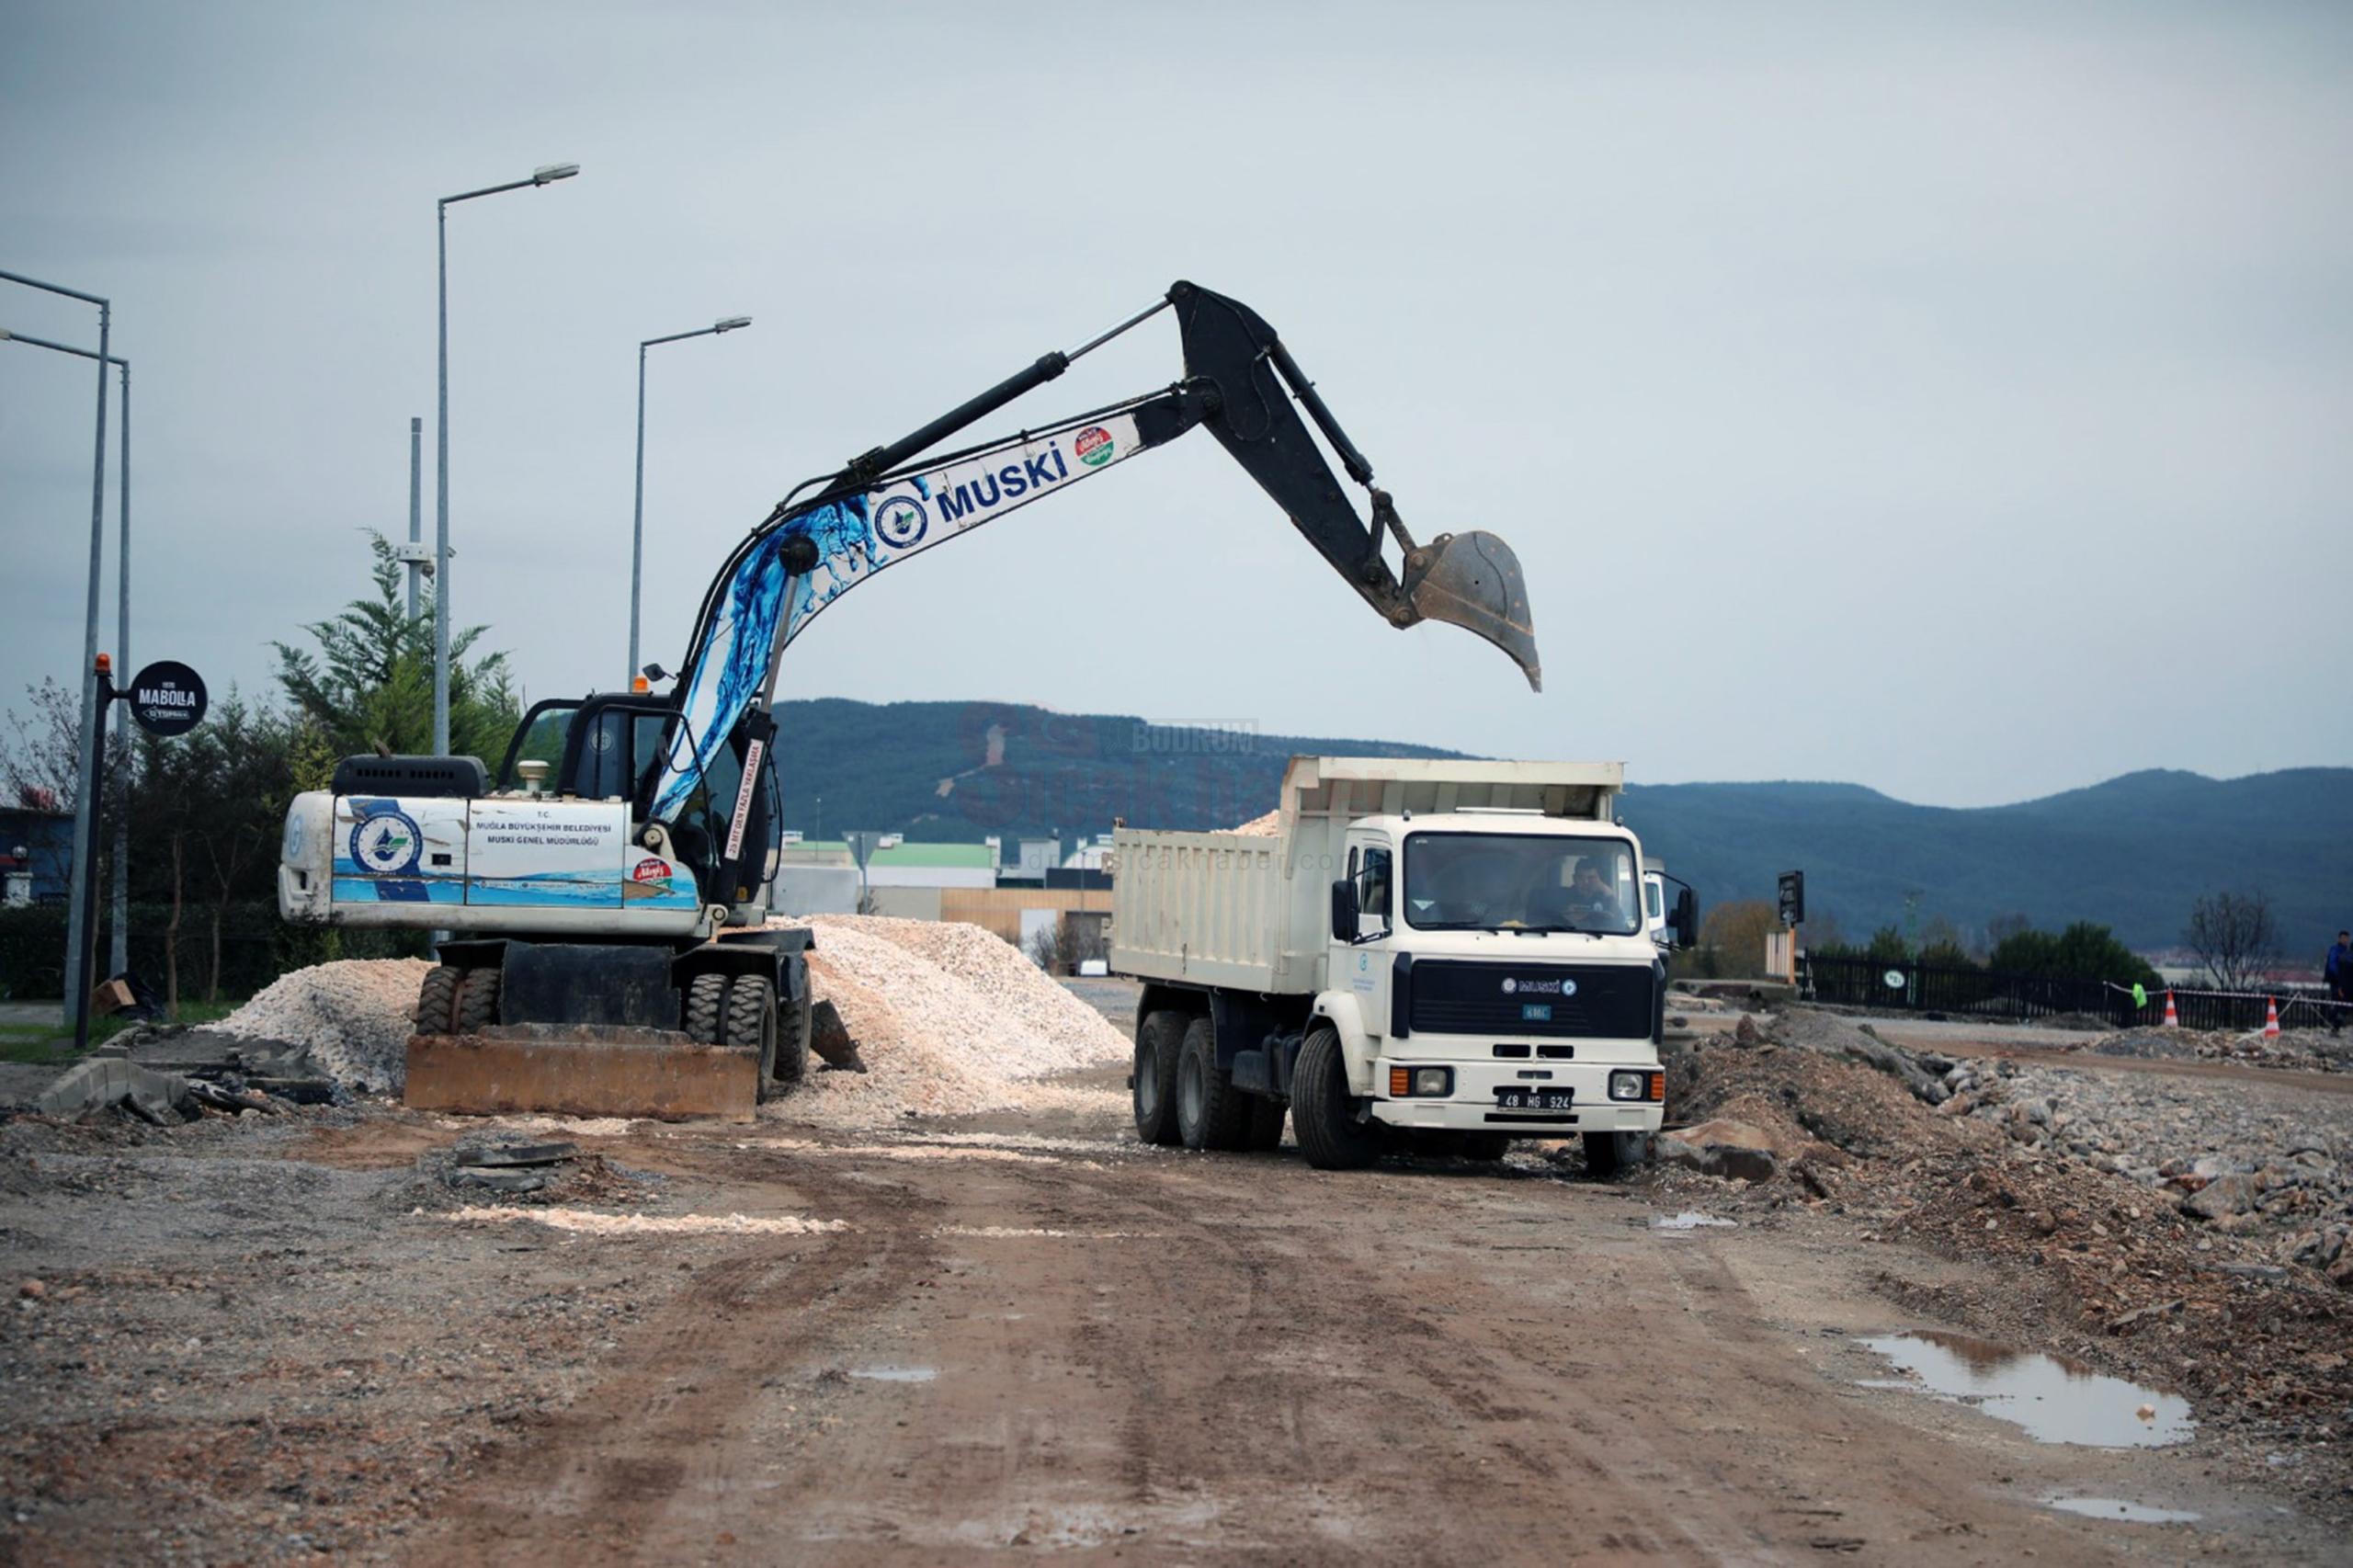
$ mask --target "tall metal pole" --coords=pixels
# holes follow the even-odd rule
[[[109,947],[109,974],[120,974],[128,971],[128,866],[131,737],[128,705],[114,704],[115,763],[114,777],[124,796],[117,807],[111,874],[111,934]],[[129,632],[131,562],[130,461],[130,366],[127,360],[119,362],[121,383],[121,419],[119,438],[119,480],[118,624],[115,655],[126,681],[133,677]]]
[[[421,417],[412,417],[410,431],[409,540],[412,547],[421,545]],[[419,610],[419,578],[422,563],[412,558],[407,575],[407,618],[412,622],[417,618]]]
[[[631,689],[640,671],[640,612],[642,584],[642,517],[644,478],[646,361],[648,344],[641,342],[639,354],[634,511],[633,515],[628,660],[622,689]]]
[[[577,176],[578,165],[541,165],[529,177],[442,198],[437,202],[438,314],[437,530],[435,587],[435,747],[437,754],[448,756],[450,748],[449,723],[449,484],[447,250],[447,209],[453,203],[513,190],[540,187]]]
[[[646,354],[652,347],[708,335],[717,335],[752,324],[750,316],[736,316],[722,319],[707,327],[641,341],[638,393],[635,504],[633,516],[629,636],[629,666],[623,682],[626,690],[640,674],[640,617],[642,580],[646,388]]]
[[[89,585],[85,641],[92,655],[85,675],[85,693],[96,705],[98,681],[95,649],[103,535],[103,463],[105,376],[108,363],[119,367],[124,378],[125,413],[122,467],[124,484],[121,522],[125,572],[119,591],[119,612],[127,628],[129,517],[127,493],[129,363],[107,353],[109,308],[100,298],[1,270],[0,278],[101,306],[101,349],[94,351],[2,329],[0,338],[90,359],[97,365],[100,380],[99,453],[94,467],[92,580]],[[97,901],[95,840],[99,824],[85,811],[95,810],[96,785],[77,789],[75,858],[69,876],[69,946],[64,968],[66,1015],[75,1018],[75,991],[84,990],[88,944],[85,928],[94,930]],[[80,739],[85,750],[76,758],[76,780],[97,778],[104,736],[104,711],[85,710]],[[119,853],[117,890],[120,897],[122,857]],[[127,829],[127,817],[118,823],[119,842]],[[118,745],[127,745],[127,738],[119,731]]]
[[[99,302],[98,374],[88,577],[85,599],[85,624],[80,742],[93,778],[98,771],[100,710],[97,665],[103,546],[103,491],[108,379],[105,360],[110,342],[110,305]],[[75,871],[69,900],[69,950],[64,976],[65,1004],[80,1032],[86,1029],[90,979],[83,969],[84,934],[97,891],[91,884],[91,851],[96,834],[97,803],[86,787],[76,791],[74,843]]]
[[[446,756],[449,754],[449,483],[447,256],[446,231],[448,198],[437,203],[438,298],[438,334],[437,526],[435,587],[434,746],[436,755]]]

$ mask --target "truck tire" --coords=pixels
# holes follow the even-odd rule
[[[1232,1086],[1230,1076],[1217,1066],[1213,1026],[1208,1017],[1195,1017],[1188,1023],[1178,1058],[1177,1085],[1175,1110],[1184,1146],[1194,1151],[1234,1151],[1242,1147],[1249,1108],[1248,1098]]]
[[[1290,1105],[1292,1125],[1301,1148],[1312,1166],[1324,1170],[1359,1169],[1371,1165],[1381,1150],[1378,1130],[1355,1121],[1338,1032],[1325,1027],[1309,1033],[1293,1071]]]
[[[503,971],[494,966],[465,970],[456,998],[452,1031],[462,1035],[475,1033],[498,1021],[498,1003]]]
[[[1270,1152],[1279,1148],[1288,1108],[1284,1102],[1255,1097],[1249,1101],[1249,1114],[1243,1147],[1255,1152]]]
[[[426,1035],[445,1035],[452,1031],[457,996],[465,971],[453,966],[442,965],[431,970],[422,982],[414,1013],[415,1032]]]
[[[1181,1142],[1175,1113],[1177,1060],[1181,1048],[1187,1015],[1172,1010],[1156,1010],[1146,1015],[1137,1029],[1131,1081],[1131,1100],[1139,1138],[1147,1144],[1174,1146]]]
[[[813,996],[805,983],[798,1002],[779,1008],[774,1076],[781,1085],[800,1082],[806,1074],[813,1038]]]
[[[730,1047],[753,1049],[757,1052],[759,1096],[766,1100],[776,1065],[779,1031],[774,982],[764,975],[737,975],[727,987],[722,1043]]]
[[[1640,1163],[1645,1154],[1646,1136],[1640,1132],[1615,1132],[1589,1131],[1581,1135],[1587,1175],[1597,1179],[1611,1179],[1627,1167]]]
[[[694,975],[688,983],[683,1011],[684,1032],[697,1043],[714,1045],[720,1043],[723,1026],[728,977],[718,972]]]

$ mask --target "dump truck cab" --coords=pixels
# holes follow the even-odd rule
[[[1612,823],[1551,819],[1535,808],[1481,808],[1431,815],[1372,815],[1350,824],[1334,907],[1328,972],[1334,983],[1316,998],[1315,1013],[1338,1027],[1347,1057],[1349,1087],[1372,1120],[1398,1129],[1510,1136],[1656,1131],[1664,1100],[1655,1044],[1664,979],[1644,915],[1640,846],[1631,832]]]

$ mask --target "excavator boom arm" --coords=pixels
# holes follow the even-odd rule
[[[1524,585],[1511,550],[1492,534],[1443,535],[1416,546],[1363,459],[1266,322],[1240,302],[1180,281],[1163,302],[1074,352],[1051,354],[900,440],[856,458],[803,501],[790,497],[736,547],[707,594],[676,693],[680,715],[651,806],[654,818],[671,820],[746,710],[769,701],[783,649],[825,608],[876,572],[1203,425],[1285,511],[1300,532],[1394,626],[1435,619],[1461,625],[1501,647],[1537,686],[1540,675]],[[1179,318],[1187,378],[1166,390],[909,467],[903,464],[1063,371],[1071,361],[1172,304]],[[1291,404],[1306,406],[1352,478],[1370,491],[1372,521],[1361,519]],[[1381,553],[1383,529],[1399,540],[1403,570],[1393,573]]]

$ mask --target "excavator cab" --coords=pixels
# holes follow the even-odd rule
[[[671,698],[620,692],[541,700],[520,722],[495,779],[497,790],[629,803],[633,824],[650,822],[654,794],[680,716]],[[693,871],[704,907],[754,905],[773,879],[780,844],[781,800],[771,749],[764,748],[750,800],[738,870],[728,879],[722,849],[728,840],[731,816],[742,790],[747,726],[739,725],[737,734],[707,760],[684,804],[665,825],[670,854]]]

